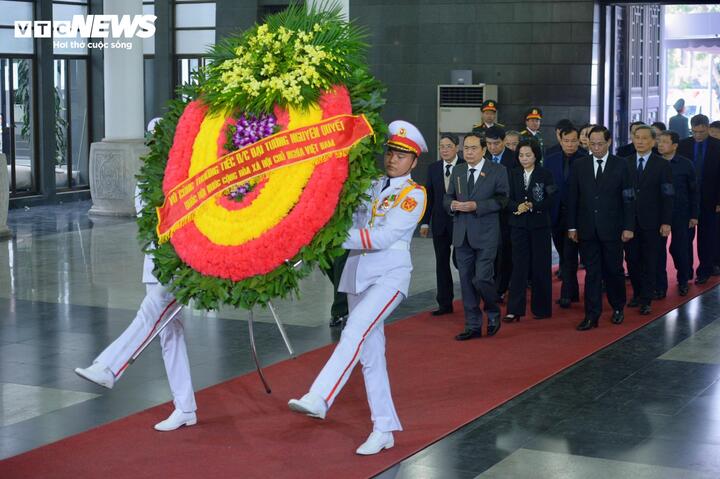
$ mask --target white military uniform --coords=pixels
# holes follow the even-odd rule
[[[126,330],[93,361],[109,369],[117,380],[127,366],[130,358],[146,339],[155,331],[162,313],[174,298],[171,293],[153,276],[153,263],[150,256],[145,255],[143,270],[143,282],[146,288],[146,295],[135,317]],[[174,403],[176,409],[186,413],[196,412],[196,404],[192,384],[182,321],[179,315],[165,327],[159,334],[163,358]],[[139,215],[142,208],[139,196],[139,191],[136,187],[136,210]]]
[[[407,295],[412,268],[410,252],[410,244],[414,231],[424,212],[427,197],[423,187],[414,183],[409,175],[393,178],[383,177],[375,181],[367,192],[371,199],[363,203],[354,214],[353,225],[343,246],[350,251],[341,279],[339,290],[348,294],[349,316],[339,342],[330,358],[310,388],[310,392],[321,396],[329,408],[348,379],[357,361],[361,362],[374,431],[385,432],[402,430],[392,399],[385,358],[384,321]]]

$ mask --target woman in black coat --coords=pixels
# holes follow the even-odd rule
[[[516,153],[521,167],[511,171],[510,182],[510,197],[508,208],[511,213],[509,220],[511,232],[513,266],[509,290],[507,313],[503,320],[507,322],[517,321],[525,315],[527,283],[531,279],[531,310],[536,320],[552,317],[552,282],[551,263],[552,259],[551,240],[551,212],[557,189],[551,171],[537,164],[541,156],[540,146],[533,140],[524,140],[519,143]]]

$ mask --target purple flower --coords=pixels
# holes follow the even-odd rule
[[[236,131],[233,135],[232,140],[237,149],[256,142],[265,137],[272,135],[274,128],[276,125],[276,120],[274,116],[270,114],[263,114],[259,116],[248,114],[242,114],[236,123]]]

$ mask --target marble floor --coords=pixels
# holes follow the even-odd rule
[[[720,478],[720,320],[720,288],[714,288],[664,317],[510,401],[381,474],[381,478],[622,478]],[[0,243],[0,429],[0,458],[5,458],[167,401],[170,397],[157,343],[146,351],[111,392],[77,378],[72,368],[87,364],[126,327],[145,292],[140,282],[142,257],[137,246],[135,222],[129,219],[87,217],[88,201],[10,211],[9,222],[14,238]],[[226,310],[210,313],[192,310],[185,315],[189,352],[195,389],[203,388],[255,369],[248,348],[246,313]],[[336,341],[339,331],[327,327],[332,285],[316,272],[301,284],[302,298],[276,302],[275,307],[285,323],[297,353]],[[418,238],[412,243],[415,269],[409,297],[394,314],[392,320],[435,307],[432,240]],[[267,365],[287,358],[287,352],[269,314],[260,311],[256,334],[262,362]]]

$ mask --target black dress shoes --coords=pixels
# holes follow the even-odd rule
[[[695,281],[695,284],[701,285],[707,283],[707,282],[709,279],[709,277],[707,276],[698,276]]]
[[[633,297],[629,303],[628,302],[627,306],[632,308],[639,307],[640,305],[639,301],[637,298]]]
[[[495,335],[500,329],[501,325],[501,322],[498,317],[494,322],[488,322],[487,331],[487,335],[490,337]]]
[[[666,291],[655,291],[653,297],[654,300],[661,300],[666,298]]]
[[[453,312],[453,308],[439,308],[438,310],[432,311],[431,315],[434,316],[439,316],[443,315],[452,314]]]
[[[551,318],[551,316],[549,315],[533,315],[533,318],[536,320],[542,320]]]
[[[685,296],[688,294],[689,290],[689,288],[688,284],[683,284],[685,285],[679,285],[679,289],[678,287],[680,297],[681,296]]]
[[[611,319],[612,323],[617,324],[621,324],[624,320],[624,312],[621,310],[615,310],[612,315]]]
[[[515,322],[519,322],[519,321],[521,317],[522,316],[509,314],[502,318],[502,321],[509,323]]]
[[[570,308],[571,304],[571,299],[569,298],[559,298],[557,305],[558,303],[560,307],[565,309]]]
[[[714,276],[720,276],[720,266],[714,266],[711,275]]]
[[[482,332],[481,330],[477,330],[469,329],[471,330],[466,330],[459,334],[454,337],[458,341],[464,341],[469,340],[473,338],[478,338],[482,337]]]
[[[641,305],[639,310],[639,314],[642,315],[649,315],[651,312],[651,307],[648,303],[647,305]]]
[[[598,327],[598,319],[592,319],[585,317],[584,320],[575,328],[579,331],[583,331]]]

